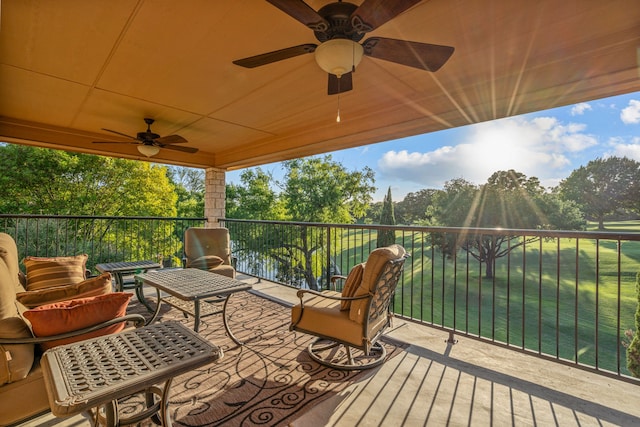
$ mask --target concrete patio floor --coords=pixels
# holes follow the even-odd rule
[[[290,425],[296,427],[319,426],[588,426],[629,426],[640,425],[639,385],[610,378],[463,337],[454,345],[446,343],[448,333],[396,319],[388,336],[410,344],[406,349],[377,369],[368,372],[363,380],[353,384],[343,392],[321,403]],[[239,276],[254,285],[254,291],[276,299],[292,303],[296,301],[296,290],[246,276]],[[28,426],[86,427],[91,424],[82,416],[60,419],[47,415],[21,425]]]

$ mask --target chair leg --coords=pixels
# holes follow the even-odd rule
[[[322,338],[318,338],[311,343],[307,348],[308,353],[313,360],[325,366],[341,370],[360,370],[369,369],[378,366],[383,363],[386,358],[387,353],[385,347],[377,341],[373,344],[369,353],[365,354],[362,350],[341,344],[337,342]]]

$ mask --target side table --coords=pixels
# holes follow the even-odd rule
[[[136,423],[151,416],[159,418],[162,425],[171,425],[168,409],[169,389],[174,377],[215,361],[224,356],[222,350],[178,322],[173,321],[154,324],[135,329],[56,347],[46,351],[42,357],[42,367],[52,413],[59,417],[71,416],[95,407],[97,413],[104,404],[104,420],[107,426]],[[119,419],[117,399],[141,392],[146,392],[147,409],[127,419]],[[154,395],[160,396],[159,402],[155,402]],[[164,387],[154,386],[164,381]]]
[[[129,275],[146,272],[150,270],[163,268],[161,264],[154,261],[146,260],[144,261],[137,261],[115,262],[97,264],[95,267],[100,273],[109,272],[114,276],[116,285],[115,290],[117,292],[122,292],[125,288],[125,283],[124,276]],[[133,286],[135,289],[136,296],[141,303],[150,311],[154,310],[147,302],[144,297],[143,292],[134,279]]]

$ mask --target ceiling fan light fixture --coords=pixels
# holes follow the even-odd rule
[[[341,77],[343,74],[351,72],[361,61],[363,54],[363,47],[358,43],[348,39],[331,39],[320,44],[315,51],[315,57],[317,64],[326,72]]]
[[[152,145],[148,145],[142,144],[137,146],[138,151],[142,154],[147,157],[151,157],[157,154],[160,150],[160,148]]]

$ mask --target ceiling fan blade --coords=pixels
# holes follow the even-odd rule
[[[363,44],[364,54],[368,56],[416,68],[434,72],[438,70],[450,57],[454,51],[453,47],[409,41],[379,37],[368,38]]]
[[[329,26],[326,20],[302,0],[266,0],[276,7],[314,31],[325,32]]]
[[[365,0],[351,15],[352,24],[358,33],[364,33],[369,32],[384,24],[417,3],[422,0]]]
[[[127,138],[136,140],[137,142],[137,138],[120,132],[104,128],[102,128],[102,130],[110,132],[118,135],[123,136]]]
[[[140,144],[140,142],[136,141],[127,142],[119,141],[92,141],[92,143],[103,144]]]
[[[315,52],[317,45],[313,44],[304,44],[271,52],[270,52],[242,59],[233,61],[234,64],[247,68],[253,68],[290,58],[304,54]]]
[[[163,149],[168,149],[172,150],[185,152],[190,153],[194,153],[199,152],[197,148],[190,147],[177,145],[171,145],[153,144],[162,148]]]
[[[349,91],[353,89],[352,82],[352,72],[343,74],[339,79],[336,75],[328,74],[328,95],[332,95],[341,93]]]
[[[188,141],[184,138],[178,135],[168,135],[168,136],[157,138],[153,141],[155,142],[163,145],[174,144],[183,143],[187,143]]]

